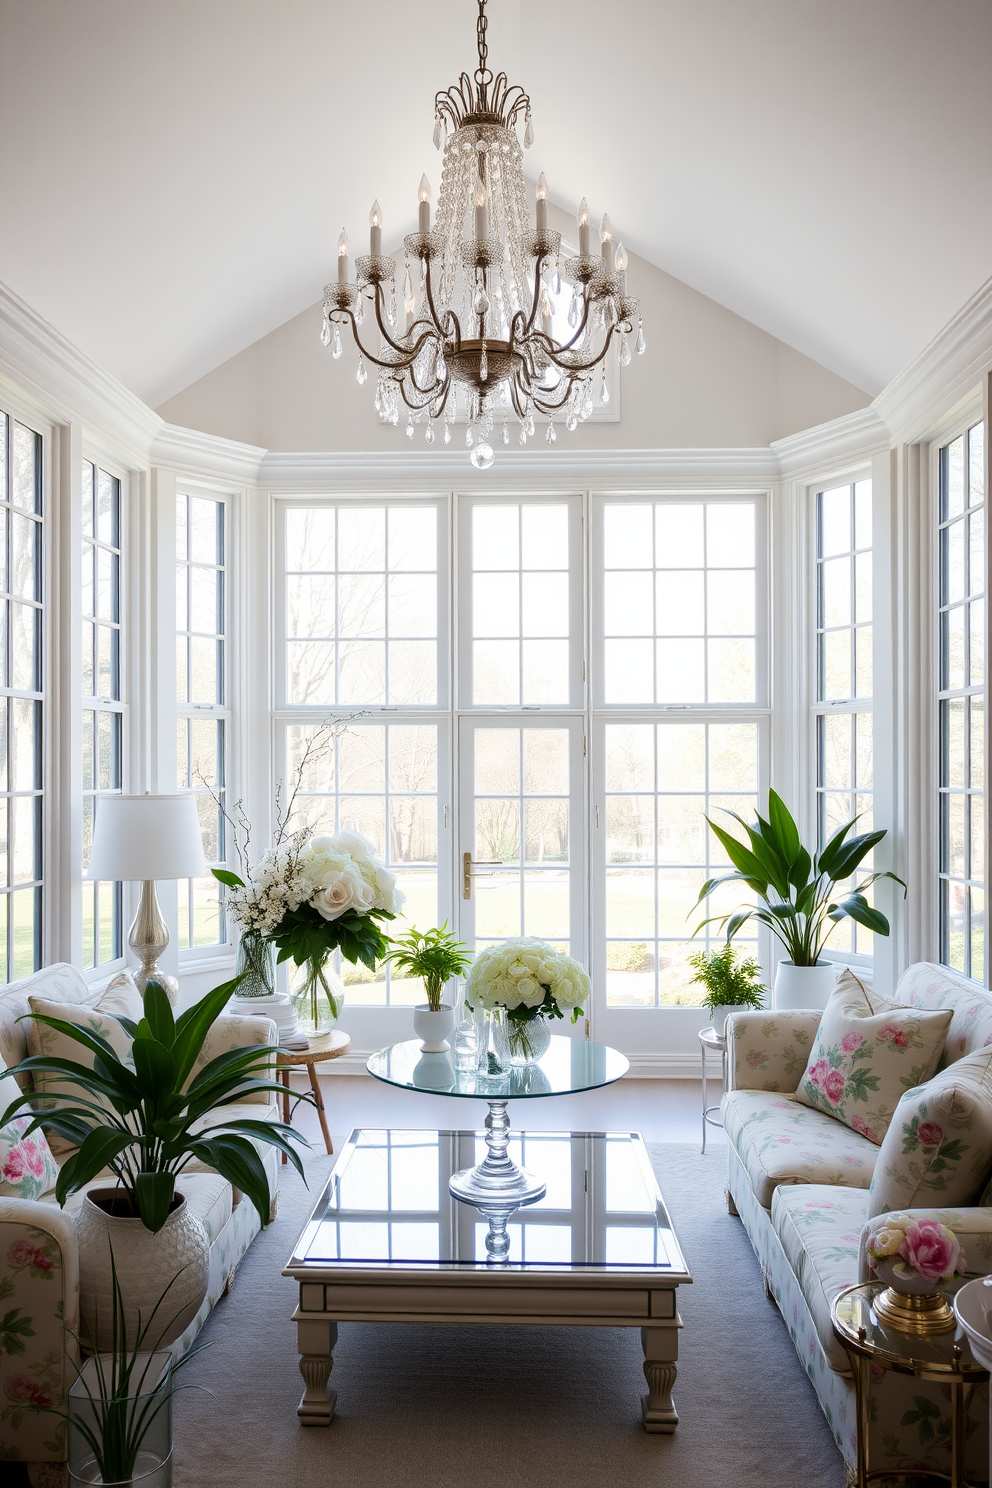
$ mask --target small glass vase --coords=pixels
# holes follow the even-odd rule
[[[309,1037],[318,1037],[331,1031],[339,1021],[344,1003],[344,986],[330,965],[330,953],[325,957],[308,961],[300,968],[301,978],[294,991],[294,1006],[300,1030]]]
[[[486,1010],[479,1032],[477,1047],[478,1063],[478,1073],[484,1077],[502,1078],[509,1067],[509,1045],[508,1041],[506,1011],[501,1007]]]
[[[245,999],[274,996],[275,991],[275,954],[273,944],[255,932],[247,931],[240,938],[237,955],[236,972],[244,977],[237,990],[237,997]]]
[[[548,1050],[552,1036],[550,1023],[542,1012],[530,1019],[518,1019],[508,1012],[506,1020],[506,1035],[508,1051],[508,1063],[511,1068],[520,1068],[538,1061]]]
[[[118,1401],[100,1399],[100,1383],[93,1358],[83,1364],[81,1377],[71,1385],[68,1400],[68,1482],[71,1488],[93,1485],[112,1488],[172,1488],[172,1462],[171,1381],[166,1380],[145,1393],[143,1384],[161,1380],[169,1361],[168,1351],[152,1355],[147,1373],[143,1370],[149,1356],[139,1354],[133,1376],[136,1392]],[[142,1420],[145,1426],[133,1462],[113,1451],[112,1441],[130,1432]],[[92,1434],[101,1445],[100,1458],[95,1453],[87,1434]],[[104,1357],[104,1371],[109,1383],[110,1362]],[[105,1477],[101,1469],[101,1456],[109,1474]]]

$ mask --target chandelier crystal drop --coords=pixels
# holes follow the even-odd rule
[[[350,328],[359,352],[359,382],[365,381],[365,362],[378,370],[374,407],[383,423],[398,425],[402,408],[409,437],[416,423],[425,423],[430,444],[435,420],[444,422],[443,444],[450,443],[450,423],[459,416],[469,421],[466,439],[474,466],[488,469],[496,456],[485,437],[500,420],[504,445],[508,442],[507,419],[518,419],[521,445],[534,433],[534,413],[548,418],[547,443],[554,444],[556,415],[572,430],[594,411],[594,374],[600,369],[598,402],[609,403],[605,360],[615,344],[623,366],[631,360],[628,337],[637,334],[637,352],[644,349],[638,300],[626,294],[627,255],[621,243],[615,251],[610,217],[603,215],[598,254],[590,250],[590,212],[584,197],[577,216],[578,253],[563,257],[561,234],[548,228],[548,184],[542,171],[537,184],[534,222],[529,217],[522,154],[534,141],[530,98],[502,72],[494,76],[488,67],[486,0],[478,0],[478,68],[435,98],[434,144],[443,154],[441,185],[433,226],[431,220],[431,188],[425,175],[420,180],[418,230],[405,236],[401,314],[396,302],[397,261],[382,252],[382,211],[376,200],[369,216],[369,253],[354,260],[355,281],[349,279],[348,235],[342,230],[338,245],[337,279],[324,288],[321,340],[341,356],[341,327]],[[358,335],[367,313],[376,322],[371,337]]]

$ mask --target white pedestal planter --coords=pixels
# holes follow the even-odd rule
[[[739,1010],[735,1005],[718,1005],[712,1009],[710,1014],[712,1026],[718,1037],[724,1038],[726,1034],[726,1023],[728,1015]]]
[[[455,1010],[444,1003],[438,1011],[431,1010],[428,1004],[414,1007],[413,1020],[415,1033],[421,1040],[421,1049],[423,1053],[446,1053],[450,1047],[449,1041],[454,1032],[455,1022]]]
[[[116,1215],[92,1200],[112,1202],[119,1189],[90,1190],[75,1216],[79,1255],[81,1337],[88,1343],[92,1337],[100,1351],[111,1348],[113,1323],[111,1247],[123,1301],[128,1339],[137,1335],[139,1312],[146,1323],[168,1284],[177,1276],[151,1327],[157,1347],[175,1341],[195,1317],[208,1288],[209,1240],[203,1224],[191,1211],[184,1195],[158,1232],[149,1231],[140,1219]]]
[[[820,961],[813,967],[798,967],[788,961],[779,961],[774,990],[774,1005],[777,1010],[824,1010],[834,988],[836,977],[836,969],[833,963]]]

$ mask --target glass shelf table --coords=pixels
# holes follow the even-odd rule
[[[520,1207],[537,1202],[546,1192],[546,1180],[516,1163],[509,1151],[510,1122],[507,1107],[509,1099],[534,1099],[595,1089],[614,1082],[627,1073],[630,1064],[621,1053],[596,1042],[553,1036],[543,1057],[525,1066],[492,1074],[479,1070],[457,1070],[450,1053],[423,1053],[418,1039],[396,1044],[375,1053],[367,1060],[368,1073],[390,1085],[451,1097],[484,1099],[489,1108],[485,1123],[487,1152],[482,1161],[450,1175],[449,1190],[455,1198],[479,1208],[491,1223],[487,1241],[493,1261],[504,1260],[508,1250],[506,1222]]]

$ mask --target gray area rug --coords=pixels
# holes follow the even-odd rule
[[[296,1287],[279,1274],[332,1162],[315,1158],[308,1165],[309,1192],[284,1168],[278,1219],[253,1244],[242,1262],[232,1294],[217,1306],[200,1337],[214,1346],[192,1362],[185,1377],[214,1393],[184,1392],[175,1400],[175,1488],[508,1488],[538,1485],[720,1488],[737,1483],[770,1488],[842,1488],[845,1476],[841,1459],[778,1311],[764,1296],[759,1269],[740,1221],[727,1215],[724,1199],[726,1153],[659,1143],[650,1152],[695,1282],[678,1293],[684,1322],[675,1399],[681,1421],[674,1436],[649,1435],[641,1429],[642,1351],[637,1330],[342,1324],[334,1357],[335,1419],[329,1429],[300,1427],[295,1413],[302,1387],[291,1318]]]

